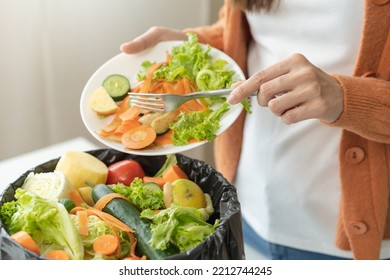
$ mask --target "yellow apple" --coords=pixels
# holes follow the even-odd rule
[[[171,187],[172,189],[172,203],[176,203],[182,206],[187,207],[203,208],[206,207],[206,201],[205,196],[203,191],[197,184],[190,180],[186,179],[178,179],[173,182]]]

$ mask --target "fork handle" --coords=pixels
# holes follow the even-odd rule
[[[233,90],[234,89],[231,88],[227,89],[223,89],[207,91],[197,92],[185,95],[192,98],[199,98],[207,96],[207,97],[226,96],[230,94]],[[256,91],[250,94],[250,96],[255,96],[258,94],[259,90]]]

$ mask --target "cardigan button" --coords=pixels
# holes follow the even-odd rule
[[[350,222],[348,225],[348,230],[350,234],[355,235],[362,235],[366,233],[368,229],[366,224],[362,222],[361,222],[353,221],[355,222]]]
[[[378,5],[382,5],[387,4],[390,0],[373,0],[371,1]]]
[[[349,148],[345,153],[345,159],[347,163],[352,164],[357,164],[361,162],[364,159],[365,155],[364,150],[358,147],[351,147],[353,148]]]

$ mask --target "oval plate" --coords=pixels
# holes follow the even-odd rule
[[[102,138],[97,133],[101,128],[110,123],[113,117],[99,118],[89,105],[89,101],[95,89],[101,86],[103,80],[108,76],[112,74],[121,74],[129,78],[131,86],[137,84],[136,75],[140,69],[141,63],[147,60],[154,62],[166,61],[166,53],[171,51],[173,46],[179,45],[183,41],[168,41],[159,43],[154,47],[137,54],[132,55],[121,53],[110,59],[95,71],[86,84],[81,95],[80,105],[80,109],[82,120],[89,132],[99,141],[106,146],[119,151],[131,154],[150,156],[156,156],[183,152],[197,147],[208,142],[203,141],[181,146],[176,146],[169,144],[150,148],[146,148],[139,150],[131,150],[126,148],[120,143]],[[236,81],[245,79],[242,69],[226,54],[215,48],[211,48],[210,55],[214,58],[220,58],[228,61],[227,68],[230,70],[234,70],[236,74],[233,78]],[[233,124],[240,114],[243,108],[242,104],[238,104],[231,107],[231,109],[222,117],[217,135],[221,133]]]

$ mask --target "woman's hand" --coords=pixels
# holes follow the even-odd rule
[[[120,47],[121,51],[130,54],[138,53],[148,48],[152,47],[158,43],[163,41],[176,40],[186,40],[187,36],[183,31],[162,27],[151,27],[150,29],[138,37],[129,42],[123,43]]]
[[[314,118],[330,123],[338,119],[343,110],[343,91],[337,80],[312,64],[302,54],[295,54],[287,59],[258,72],[245,81],[236,86],[228,98],[228,102],[232,104],[236,104],[256,90],[260,90],[257,99],[258,103],[262,106],[267,107],[276,115],[281,117],[286,124],[296,123],[303,120]]]

